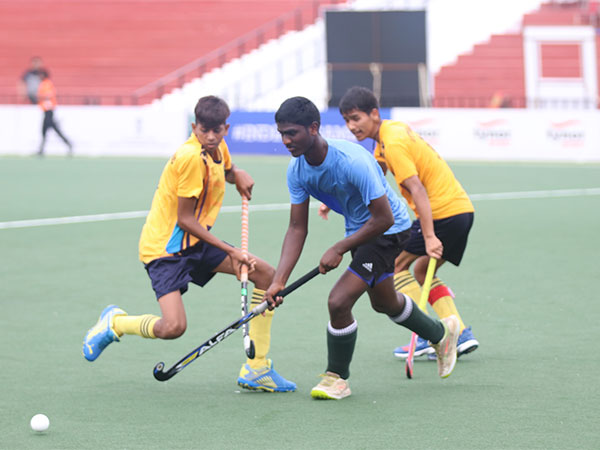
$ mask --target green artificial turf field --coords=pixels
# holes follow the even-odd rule
[[[438,379],[435,363],[417,359],[413,381],[405,378],[403,362],[393,359],[392,348],[409,341],[409,332],[372,311],[364,297],[354,307],[360,333],[351,369],[352,396],[340,402],[311,400],[309,393],[326,364],[327,294],[344,267],[314,279],[289,297],[275,315],[271,355],[279,372],[299,385],[296,393],[270,394],[240,390],[235,381],[245,358],[240,331],[231,336],[166,383],[158,383],[152,376],[153,365],[162,360],[169,367],[239,315],[240,284],[235,278],[219,275],[203,289],[192,285],[184,298],[188,315],[188,331],[177,341],[152,341],[129,335],[109,347],[94,364],[81,356],[82,337],[107,304],[115,303],[131,314],[160,313],[147,277],[136,253],[143,218],[15,227],[14,221],[148,210],[164,159],[57,158],[37,159],[4,157],[0,159],[0,413],[0,449],[504,449],[598,449],[600,409],[598,352],[600,305],[594,293],[600,274],[597,262],[600,221],[600,165],[469,163],[451,163],[458,178],[473,197],[477,214],[462,267],[446,266],[438,273],[456,293],[459,311],[481,344],[477,351],[460,359],[450,379]],[[257,182],[251,205],[287,204],[285,180],[286,158],[234,157],[236,163],[250,172]],[[250,213],[250,250],[276,265],[289,216],[285,206]],[[316,265],[325,249],[343,236],[343,222],[338,216],[323,222],[312,209],[307,244],[292,278],[297,278]],[[239,213],[224,209],[212,232],[239,246]],[[50,418],[50,430],[40,434],[29,429],[29,419],[38,412]],[[230,185],[224,206],[240,205],[235,188]]]

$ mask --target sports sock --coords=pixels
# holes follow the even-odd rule
[[[161,318],[150,314],[140,315],[141,316],[118,315],[113,318],[113,329],[120,337],[124,334],[137,335],[142,337],[155,339],[154,328],[155,323]]]
[[[255,346],[255,359],[247,359],[247,364],[253,369],[258,369],[268,365],[266,357],[270,347],[270,335],[271,327],[274,311],[265,310],[265,315],[259,315],[249,322],[249,335]],[[250,310],[262,302],[265,291],[260,289],[254,288],[251,299],[250,306]]]
[[[423,338],[435,343],[439,342],[443,338],[445,331],[444,326],[441,321],[430,317],[418,308],[415,302],[405,295],[405,306],[401,314],[393,317],[389,316],[392,321],[407,328],[416,333]]]
[[[409,270],[404,270],[394,275],[394,284],[396,292],[401,292],[409,296],[417,303],[420,299],[422,290],[420,285],[414,277]],[[425,313],[426,311],[426,304],[425,306]]]
[[[458,312],[453,299],[453,295],[451,291],[442,280],[434,276],[428,300],[434,310],[440,318],[445,318],[454,315],[458,318],[460,326],[460,333],[464,330],[465,326],[459,313]]]
[[[327,331],[327,336],[328,358],[327,371],[338,374],[343,379],[347,379],[350,373],[349,368],[353,354],[357,337],[357,323],[356,320],[351,324],[343,329],[334,329],[329,321]]]

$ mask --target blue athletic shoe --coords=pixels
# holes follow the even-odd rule
[[[479,343],[474,337],[472,333],[471,327],[466,327],[463,331],[459,337],[457,345],[457,358],[464,354],[470,353],[477,349],[479,345]],[[433,361],[437,359],[435,353],[428,355],[428,359]]]
[[[477,349],[479,345],[479,343],[474,337],[470,326],[464,329],[460,335],[458,339],[457,348],[457,353],[458,357],[464,354],[470,353]]]
[[[102,312],[98,321],[87,333],[83,342],[83,356],[89,361],[93,361],[97,359],[102,352],[110,343],[120,340],[117,334],[112,327],[112,318],[118,315],[126,315],[126,313],[115,305],[108,305]]]
[[[272,360],[268,359],[267,361],[268,365],[258,369],[252,369],[248,364],[244,364],[241,369],[237,383],[240,386],[246,389],[253,390],[260,390],[270,392],[291,392],[296,390],[296,384],[283,378],[273,368]]]
[[[428,341],[418,336],[414,354],[414,357],[418,357],[435,353],[435,351]],[[404,346],[398,347],[394,350],[394,356],[400,359],[407,359],[409,351],[410,344]]]

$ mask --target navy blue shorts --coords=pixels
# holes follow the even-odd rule
[[[227,257],[227,253],[220,249],[204,242],[199,243],[172,256],[159,258],[145,265],[146,270],[150,278],[157,299],[167,294],[179,290],[183,295],[187,290],[190,282],[202,287],[215,275],[214,269]]]
[[[373,287],[382,281],[394,274],[395,260],[404,248],[410,236],[410,230],[406,230],[396,234],[386,235],[381,235],[370,241],[351,250],[352,261],[347,269],[366,282],[369,287]]]
[[[474,213],[463,213],[443,219],[433,221],[435,234],[442,243],[444,248],[442,258],[457,266],[460,264],[467,245],[468,236],[474,220]],[[419,218],[412,223],[410,239],[404,250],[415,255],[426,255],[425,243],[422,233]]]

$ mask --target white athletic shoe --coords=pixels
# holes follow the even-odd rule
[[[436,344],[431,344],[435,351],[437,356],[438,372],[440,377],[445,378],[451,374],[455,366],[457,359],[457,341],[458,341],[460,325],[457,316],[452,315],[441,320],[444,325],[445,331],[444,337]]]
[[[332,399],[339,400],[351,395],[351,391],[348,382],[337,375],[330,372],[326,372],[328,373],[321,375],[323,378],[320,383],[311,390],[311,397],[317,399]]]

